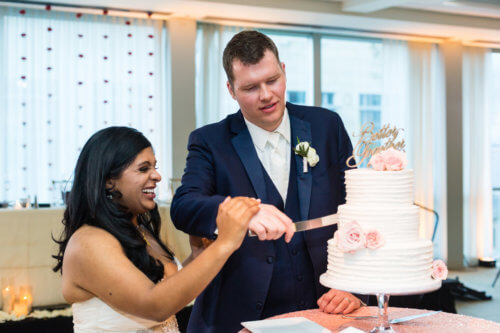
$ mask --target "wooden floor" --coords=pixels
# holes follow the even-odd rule
[[[495,287],[491,287],[497,273],[500,268],[490,268],[476,267],[474,268],[468,268],[462,271],[450,271],[448,277],[453,278],[458,277],[461,282],[467,287],[479,291],[485,291],[487,295],[492,296],[492,300],[476,301],[472,301],[456,300],[456,308],[458,313],[461,314],[485,319],[500,323],[500,279],[496,282]]]

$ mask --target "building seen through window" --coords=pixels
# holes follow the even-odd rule
[[[306,100],[306,92],[304,91],[287,91],[287,101],[292,103],[299,104],[305,104]]]
[[[360,94],[359,99],[360,121],[360,127],[370,122],[374,124],[374,131],[379,131],[381,127],[381,96],[374,94]]]
[[[274,31],[265,31],[261,31],[267,34],[275,43],[279,51],[280,61],[285,64],[285,70],[287,82],[287,101],[292,103],[304,105],[313,105],[313,54],[312,37],[307,34],[299,34],[281,33]]]
[[[333,92],[323,92],[321,93],[322,99],[322,107],[335,111],[334,102],[335,93]]]
[[[365,123],[372,121],[380,128],[381,119],[382,74],[383,67],[382,54],[382,45],[379,40],[330,37],[321,37],[321,86],[322,106],[338,113],[342,119],[354,145],[358,138],[354,136],[358,134]]]
[[[378,132],[381,127],[381,96],[376,94],[360,94],[359,99],[360,121],[360,125],[362,128],[365,124],[374,123],[373,131]],[[360,167],[367,167],[368,160],[364,160]],[[379,146],[380,142],[374,142],[374,146]]]

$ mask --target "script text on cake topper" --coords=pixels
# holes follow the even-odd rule
[[[361,136],[353,150],[353,155],[348,158],[346,162],[348,167],[357,167],[362,164],[364,160],[379,152],[383,151],[391,147],[398,150],[404,151],[405,145],[405,140],[401,138],[401,141],[396,141],[399,134],[403,129],[398,128],[389,124],[383,125],[379,131],[374,132],[375,123],[371,122],[364,125],[359,136]],[[380,140],[387,140],[379,146],[374,145]],[[360,160],[356,163],[355,157],[360,156]]]

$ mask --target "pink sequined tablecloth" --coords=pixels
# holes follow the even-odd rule
[[[413,320],[398,324],[392,324],[393,329],[397,332],[409,332],[413,333],[418,332],[426,333],[431,332],[441,333],[476,332],[500,333],[500,324],[487,320],[456,314],[442,312],[434,315]],[[300,317],[304,317],[315,322],[324,327],[336,332],[341,331],[348,327],[354,327],[368,333],[377,323],[377,319],[345,319],[340,315],[327,314],[316,309],[289,313],[273,317],[273,319],[281,318]],[[389,307],[389,319],[428,312],[430,311],[417,309]],[[378,310],[376,307],[363,307],[348,315],[364,316],[376,315]]]

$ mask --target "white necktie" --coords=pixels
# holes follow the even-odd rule
[[[275,186],[283,200],[285,204],[288,187],[288,179],[289,175],[286,171],[286,141],[282,135],[274,131],[270,136],[267,142],[266,149],[266,153],[268,154],[268,158],[270,170],[270,174],[269,175]]]

